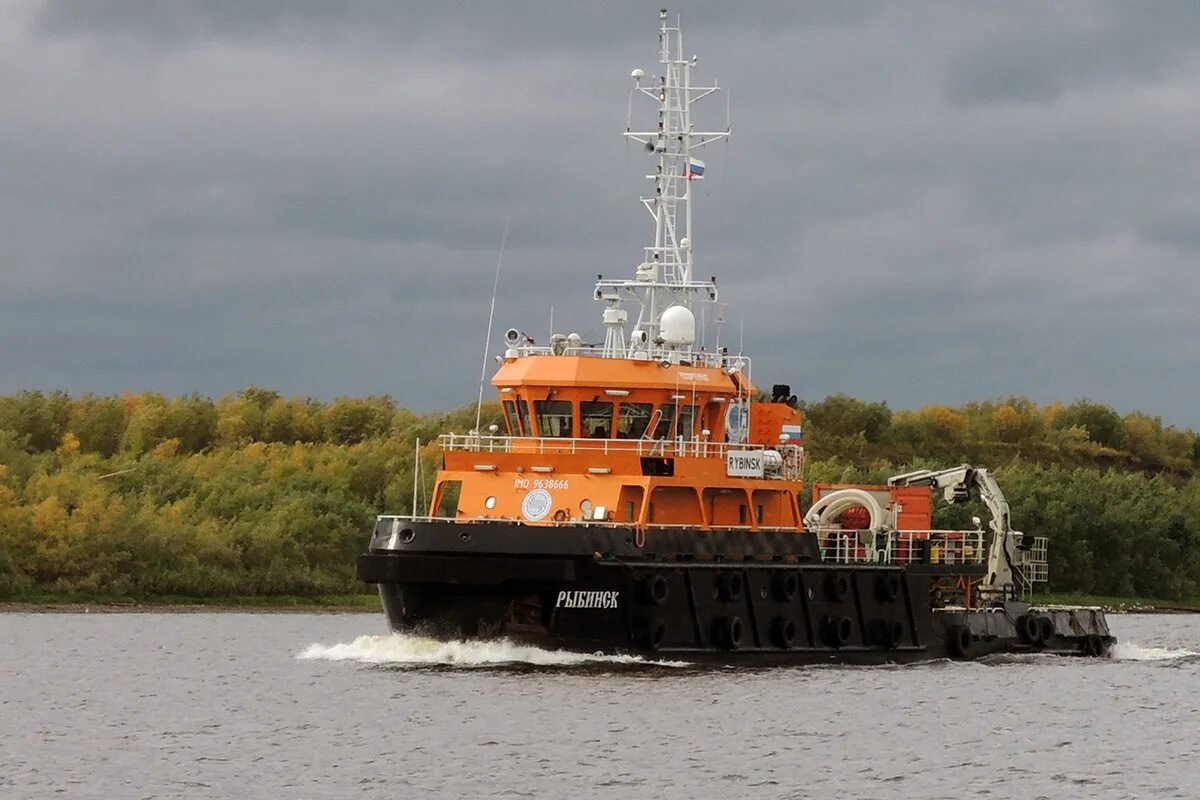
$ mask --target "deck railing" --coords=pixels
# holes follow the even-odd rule
[[[859,530],[843,530],[839,528],[822,528],[816,530],[825,560],[841,563],[907,564],[916,562],[945,565],[975,565],[984,563],[987,557],[983,531],[921,530],[881,531]]]
[[[684,367],[703,367],[715,369],[733,369],[749,371],[752,360],[746,355],[701,351],[685,351],[663,348],[652,348],[646,351],[641,351],[636,358],[623,354],[613,355],[598,347],[588,346],[573,347],[566,343],[555,346],[520,345],[514,348],[521,357],[553,355],[619,359],[625,360],[661,362]]]
[[[443,450],[482,453],[572,454],[583,453],[598,455],[634,454],[640,457],[692,457],[725,459],[730,452],[770,452],[778,455],[778,464],[766,465],[766,476],[798,481],[803,468],[803,447],[799,445],[781,445],[770,447],[759,444],[740,444],[694,439],[688,440],[681,437],[675,440],[642,438],[636,439],[543,437],[515,437],[499,435],[463,434],[442,434],[438,439]]]

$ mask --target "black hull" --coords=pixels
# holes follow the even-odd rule
[[[663,659],[756,663],[899,663],[948,657],[970,659],[992,654],[1045,652],[1080,655],[1105,655],[1114,641],[1102,612],[1095,609],[1032,609],[1019,601],[991,611],[931,607],[930,586],[936,571],[925,568],[821,563],[811,535],[782,534],[773,542],[764,534],[671,531],[669,540],[633,541],[633,531],[609,528],[533,528],[512,524],[468,525],[404,522],[402,532],[384,520],[375,535],[372,551],[358,558],[359,578],[378,585],[389,627],[395,632],[417,632],[440,637],[509,638],[545,647],[586,652],[629,653]],[[774,553],[699,553],[686,550],[758,550],[767,545]]]

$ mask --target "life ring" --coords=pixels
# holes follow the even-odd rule
[[[888,572],[879,575],[876,584],[876,592],[878,599],[884,602],[893,602],[899,597],[901,590],[901,581],[899,575],[894,572]]]
[[[1038,644],[1043,647],[1048,645],[1055,637],[1056,633],[1055,624],[1052,618],[1048,616],[1044,616],[1037,619],[1038,629]]]
[[[666,626],[664,621],[658,617],[639,618],[636,626],[635,635],[639,644],[646,649],[656,651],[661,647],[666,635]]]
[[[743,588],[743,579],[741,573],[736,572],[718,573],[715,589],[718,598],[724,601],[729,602],[735,601],[740,598]]]
[[[794,642],[797,630],[794,620],[781,616],[774,619],[772,625],[772,637],[776,645],[785,650],[790,649]]]
[[[826,593],[829,598],[836,602],[841,602],[845,600],[849,594],[851,589],[850,580],[846,574],[841,572],[833,572],[827,578],[825,584]]]
[[[1040,626],[1037,617],[1031,614],[1026,614],[1019,617],[1016,621],[1015,625],[1018,638],[1021,642],[1027,645],[1034,646],[1038,644],[1040,630]]]
[[[644,604],[659,606],[664,603],[669,595],[669,585],[665,576],[661,574],[655,574],[639,581],[637,588],[638,597]]]
[[[822,632],[824,641],[831,646],[840,648],[848,643],[853,633],[853,624],[851,619],[847,616],[828,615],[822,619]]]
[[[967,625],[955,624],[948,628],[946,636],[946,642],[947,648],[951,655],[957,658],[965,658],[974,639],[974,636]]]
[[[790,571],[776,573],[774,577],[773,586],[774,594],[777,601],[782,602],[788,602],[792,600],[798,592],[799,584],[799,579],[796,571]]]
[[[738,650],[741,645],[744,631],[744,627],[740,617],[736,616],[718,618],[714,624],[714,637],[720,646],[729,650]]]

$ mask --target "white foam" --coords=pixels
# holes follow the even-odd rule
[[[689,666],[684,662],[648,661],[639,656],[592,654],[543,649],[506,640],[476,641],[446,641],[401,634],[385,635],[363,635],[351,642],[328,645],[314,642],[296,657],[303,659],[350,661],[371,664],[422,665],[445,665],[467,667],[513,664],[527,664],[541,666],[574,666],[596,664],[672,666]]]
[[[1195,651],[1184,649],[1179,649],[1156,647],[1143,647],[1131,642],[1119,641],[1111,648],[1111,657],[1118,660],[1143,661],[1157,661],[1175,659],[1198,655]]]

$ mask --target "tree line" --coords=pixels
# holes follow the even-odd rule
[[[152,598],[157,596],[310,595],[360,591],[352,570],[377,514],[412,512],[416,439],[422,442],[416,506],[422,509],[438,460],[436,434],[474,427],[474,405],[441,414],[418,415],[385,396],[320,402],[253,387],[216,400],[197,395],[170,398],[154,393],[105,396],[28,392],[0,398],[0,597],[49,592]],[[880,482],[895,472],[967,462],[992,467],[1009,498],[1017,528],[1051,537],[1051,585],[1054,590],[1191,599],[1200,594],[1200,436],[1142,413],[1123,414],[1095,401],[1040,405],[1021,398],[903,411],[838,395],[804,404],[808,481]],[[961,525],[970,510],[957,507],[938,510],[940,524]],[[483,425],[501,421],[498,405],[484,404]]]

